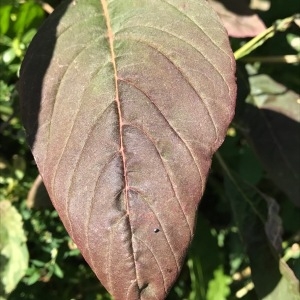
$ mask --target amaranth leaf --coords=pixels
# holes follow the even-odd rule
[[[236,90],[234,77],[235,65],[226,32],[220,24],[216,15],[205,1],[157,0],[105,1],[93,0],[65,1],[47,20],[31,44],[21,68],[20,90],[23,118],[30,145],[47,190],[67,230],[102,283],[116,299],[163,299],[176,279],[182,266],[188,246],[192,238],[197,207],[203,193],[212,155],[224,139],[227,127],[233,116]]]

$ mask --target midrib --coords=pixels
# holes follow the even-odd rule
[[[123,167],[125,187],[124,188],[125,205],[127,213],[129,214],[128,193],[127,168],[126,170],[126,158],[124,150],[123,131],[123,118],[121,109],[121,105],[119,97],[118,78],[115,56],[114,47],[114,36],[111,25],[111,22],[108,10],[107,4],[107,0],[101,0],[102,7],[103,9],[104,17],[106,21],[107,32],[107,36],[109,43],[110,48],[111,60],[113,67],[114,72],[115,88],[115,100],[117,104],[119,121],[120,148],[119,150],[121,154],[123,163]]]

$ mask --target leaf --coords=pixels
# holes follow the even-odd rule
[[[239,147],[240,142],[240,138],[236,135],[232,137],[228,135],[222,146],[218,151],[220,152],[227,163],[232,169],[240,175],[243,179],[252,184],[257,184],[261,180],[263,173],[263,169],[258,159],[251,148],[247,145],[243,145],[243,147]],[[234,150],[240,148],[237,152]]]
[[[275,183],[288,195],[290,199],[295,205],[300,206],[300,188],[299,184],[300,178],[300,158],[299,154],[300,144],[300,130],[299,95],[276,82],[267,75],[261,74],[249,77],[251,92],[243,119],[247,130],[246,135],[268,173]]]
[[[10,21],[10,14],[12,9],[12,5],[3,5],[1,2],[0,7],[0,17],[1,15],[0,24],[0,31],[2,35],[6,34],[7,30],[8,32]]]
[[[279,254],[282,250],[282,233],[283,235],[282,222],[279,213],[280,208],[277,202],[271,197],[261,193],[261,197],[264,198],[267,203],[268,211],[268,217],[265,223],[265,231],[268,238],[274,248]]]
[[[22,218],[14,206],[13,207],[9,201],[5,200],[0,201],[0,250],[0,266],[1,264],[0,273],[0,296],[4,297],[13,291],[18,283],[25,274],[28,267],[29,256],[26,244],[26,239],[23,227]]]
[[[226,33],[215,14],[205,1],[158,1],[154,0],[110,1],[65,1],[47,20],[31,44],[21,68],[20,91],[23,120],[34,156],[51,199],[70,235],[102,283],[116,299],[163,299],[178,276],[194,231],[194,223],[198,204],[203,192],[213,153],[221,144],[233,115],[236,89],[234,74],[235,64]]]
[[[274,223],[274,218],[270,214],[271,209],[267,206],[272,202],[266,200],[264,196],[252,186],[241,180],[233,173],[228,169],[224,162],[219,155],[219,159],[225,171],[225,187],[227,196],[230,200],[235,220],[242,238],[247,253],[249,257],[253,283],[256,291],[260,299],[277,300],[285,299],[300,300],[299,289],[299,282],[292,271],[279,256],[276,252],[269,238],[274,236],[270,232],[266,233],[266,226],[273,218],[273,224],[275,224],[274,233],[276,233],[277,229],[281,224]]]
[[[264,23],[254,11],[250,9],[247,1],[243,0],[208,0],[211,5],[221,18],[222,22],[230,36],[238,38],[253,37],[259,34],[266,29]]]
[[[22,4],[18,13],[16,21],[14,25],[14,30],[16,34],[18,37],[22,36],[24,32],[29,29],[33,22],[37,24],[39,24],[43,18],[44,14],[43,10],[40,5],[35,2],[35,1],[30,0]]]

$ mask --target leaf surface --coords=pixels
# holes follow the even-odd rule
[[[290,199],[295,205],[300,206],[300,188],[299,184],[300,176],[300,134],[300,114],[299,95],[293,91],[278,83],[268,76],[264,74],[254,75],[249,77],[251,92],[248,101],[243,119],[248,129],[247,136],[263,165],[275,183],[288,195]]]
[[[230,36],[238,38],[253,37],[261,33],[266,28],[263,22],[257,14],[253,10],[249,8],[249,3],[245,0],[209,0],[209,2],[213,8],[218,14],[229,35]]]
[[[49,195],[67,230],[102,283],[116,299],[164,299],[179,273],[194,231],[194,223],[198,204],[202,196],[213,153],[221,144],[233,115],[236,89],[234,76],[235,64],[224,28],[219,23],[216,15],[205,1],[146,1],[140,0],[124,1],[89,0],[85,1],[67,1],[52,14],[40,30],[29,48],[21,69],[20,92],[24,124],[33,153]]]
[[[248,255],[250,260],[251,274],[255,289],[260,299],[269,300],[277,300],[283,299],[299,300],[299,282],[294,273],[279,255],[274,247],[277,247],[276,239],[281,239],[281,221],[276,211],[274,213],[274,200],[267,197],[254,187],[242,180],[227,168],[223,162],[225,173],[225,187],[227,196],[230,200],[235,220]],[[272,228],[269,227],[272,222]],[[267,278],[264,274],[268,274]]]

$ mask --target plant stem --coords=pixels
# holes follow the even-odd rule
[[[234,52],[234,57],[235,55],[236,60],[240,59],[248,54],[261,45],[268,39],[274,36],[276,32],[280,31],[284,31],[297,19],[299,19],[299,15],[294,15],[281,20],[277,20],[272,26],[268,28],[258,35],[245,44],[240,48]]]
[[[243,58],[241,61],[248,63],[256,62],[265,63],[285,63],[289,64],[300,63],[300,55],[282,55],[280,56],[255,56]]]

